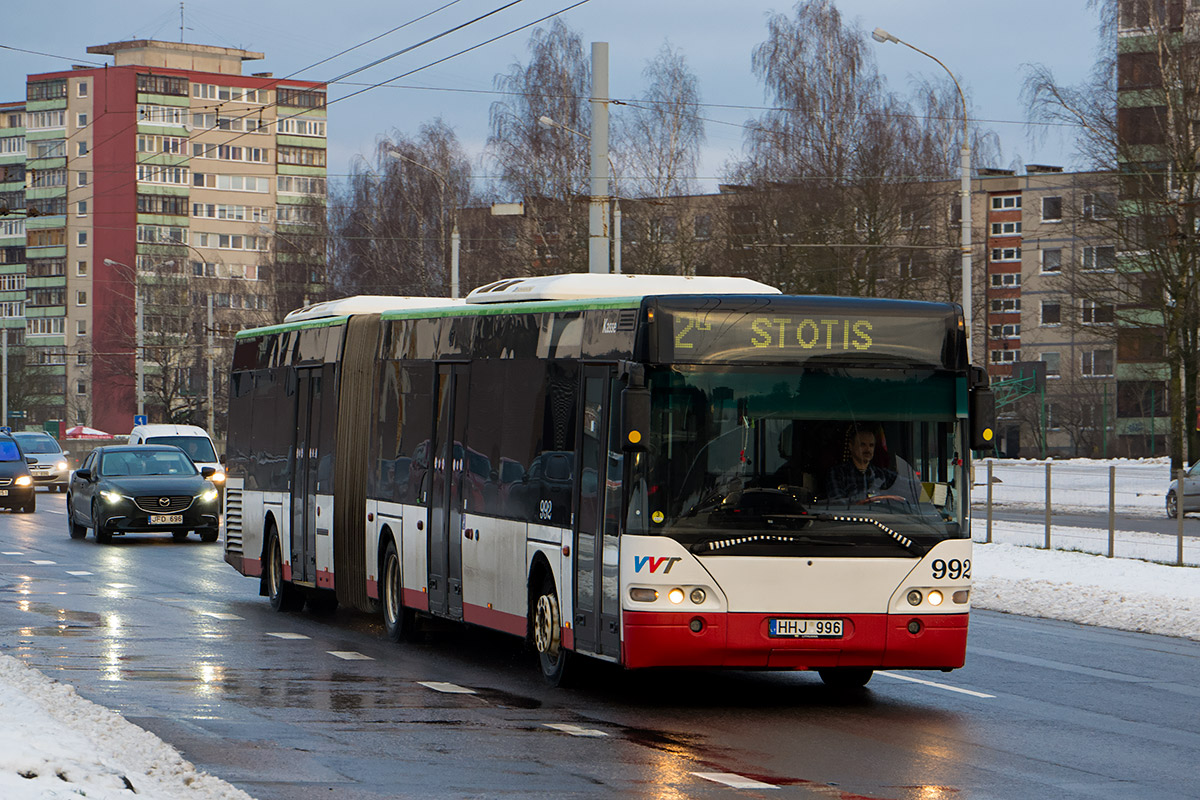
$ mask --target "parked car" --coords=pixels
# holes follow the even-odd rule
[[[26,456],[32,455],[37,459],[37,463],[31,465],[30,471],[36,485],[42,485],[59,492],[65,492],[70,475],[69,457],[54,437],[47,433],[38,431],[23,431],[10,434],[18,443]]]
[[[174,445],[183,450],[198,468],[211,467],[214,471],[211,479],[218,489],[224,490],[225,470],[211,437],[203,428],[191,425],[161,424],[148,424],[133,427],[128,439],[129,444],[145,444]]]
[[[30,463],[37,463],[36,457],[30,456],[28,461],[19,444],[11,435],[0,433],[0,506],[15,510],[19,509],[25,513],[33,513],[36,509],[36,500],[34,482],[30,470]]]
[[[212,467],[198,468],[179,448],[169,445],[115,445],[96,448],[72,475],[65,501],[69,532],[72,538],[82,539],[91,527],[98,542],[109,542],[113,536],[134,532],[169,532],[178,540],[185,539],[190,531],[196,531],[203,542],[217,541],[219,526],[219,494],[211,479],[215,472]]]
[[[1182,492],[1184,513],[1200,511],[1200,460],[1189,468],[1184,476],[1184,487]],[[1166,497],[1166,513],[1169,518],[1177,518],[1177,498],[1180,493],[1177,478],[1169,484]]]

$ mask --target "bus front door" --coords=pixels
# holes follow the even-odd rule
[[[438,366],[435,394],[436,412],[431,450],[433,455],[431,487],[428,510],[428,591],[430,612],[459,619],[463,617],[462,578],[462,548],[464,499],[462,482],[467,460],[463,443],[467,420],[468,366],[443,364]]]
[[[307,368],[297,370],[297,385],[296,434],[291,479],[291,512],[292,516],[290,557],[292,581],[314,584],[316,580],[316,498],[319,430],[322,417],[322,378],[320,369]]]
[[[607,366],[586,366],[582,378],[580,426],[576,449],[578,460],[574,541],[575,565],[574,641],[576,650],[614,658],[619,655],[618,539],[617,521],[622,492],[622,467],[619,430],[615,430],[612,398],[616,385]]]

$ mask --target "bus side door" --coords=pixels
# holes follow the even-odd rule
[[[291,499],[292,518],[290,551],[292,570],[292,580],[304,583],[316,583],[316,497],[319,435],[322,417],[323,383],[320,368],[297,369],[297,400],[294,454],[290,484],[292,490]]]
[[[436,415],[430,451],[432,455],[430,490],[428,496],[428,591],[430,612],[461,620],[463,615],[462,580],[463,495],[462,483],[466,462],[464,439],[466,429],[469,380],[469,367],[462,364],[439,364],[435,388]]]
[[[616,421],[611,400],[616,384],[612,379],[610,366],[584,366],[582,378],[580,425],[576,447],[577,458],[574,545],[574,640],[576,650],[612,657],[619,656],[618,538],[617,525],[622,492],[622,458],[619,443],[620,433],[612,428]]]

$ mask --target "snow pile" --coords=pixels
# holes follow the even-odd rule
[[[55,682],[10,656],[0,655],[0,754],[0,798],[89,798],[93,800],[127,800],[132,795],[163,800],[252,800],[246,793],[197,769],[169,745],[115,713],[78,696],[73,687]]]

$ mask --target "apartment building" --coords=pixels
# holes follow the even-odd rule
[[[322,219],[326,195],[326,94],[321,83],[276,79],[269,73],[242,74],[243,62],[262,59],[262,53],[196,44],[136,39],[89,47],[88,53],[112,57],[112,65],[28,75],[24,102],[0,104],[0,212],[0,272],[0,318],[49,389],[24,399],[27,425],[55,419],[118,433],[130,429],[139,405],[155,420],[181,407],[208,410],[195,398],[225,393],[209,376],[223,374],[224,358],[202,346],[211,329],[224,334],[277,318],[323,280],[323,260],[307,259],[289,242]],[[145,376],[142,393],[135,386],[139,369]]]

